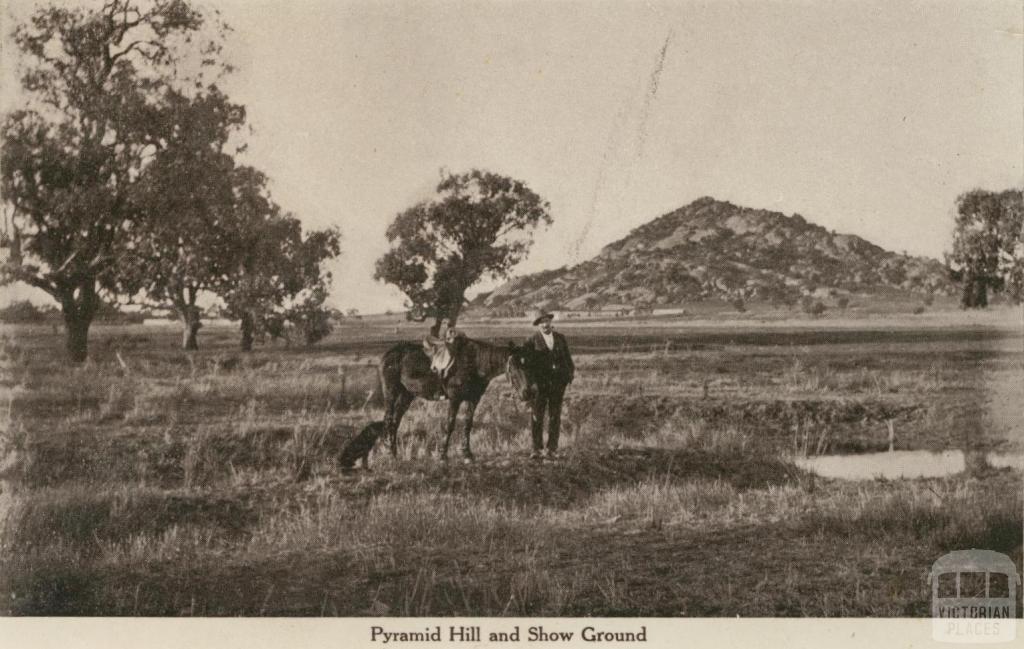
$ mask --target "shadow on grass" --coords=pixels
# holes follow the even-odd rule
[[[469,464],[453,463],[447,464],[429,460],[411,463],[413,469],[381,470],[364,477],[345,491],[357,497],[418,490],[428,487],[435,492],[473,495],[515,505],[540,505],[552,507],[569,507],[584,500],[595,492],[608,487],[638,484],[654,479],[669,482],[700,480],[719,480],[739,489],[760,488],[792,482],[803,474],[794,465],[777,458],[692,449],[629,448],[625,449],[575,449],[556,462],[531,460],[523,456],[500,456]]]

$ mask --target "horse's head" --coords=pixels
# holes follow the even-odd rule
[[[506,375],[516,394],[523,401],[530,401],[536,392],[536,382],[529,371],[531,366],[527,350],[510,342],[508,347],[509,353],[506,369]]]

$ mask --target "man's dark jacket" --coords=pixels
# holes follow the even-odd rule
[[[568,384],[573,380],[575,368],[565,336],[553,330],[554,348],[550,350],[538,330],[526,341],[525,347],[533,351],[532,355],[538,380],[551,384]]]

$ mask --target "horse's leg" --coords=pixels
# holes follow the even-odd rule
[[[452,399],[449,403],[449,410],[447,419],[445,425],[445,431],[444,442],[441,455],[442,460],[446,460],[451,436],[455,425],[461,401],[457,399]]]
[[[400,424],[405,413],[414,399],[414,395],[403,388],[402,390],[396,393],[389,406],[385,418],[385,430],[389,436],[390,452],[393,457],[397,457],[397,434]]]
[[[477,401],[469,400],[467,403],[467,408],[464,425],[463,456],[467,459],[472,459],[473,457],[470,447],[470,436],[473,425],[474,412],[477,405]]]

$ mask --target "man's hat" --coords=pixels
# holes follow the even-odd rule
[[[533,326],[537,325],[541,322],[545,320],[553,320],[555,315],[543,309],[541,309],[533,313]]]

